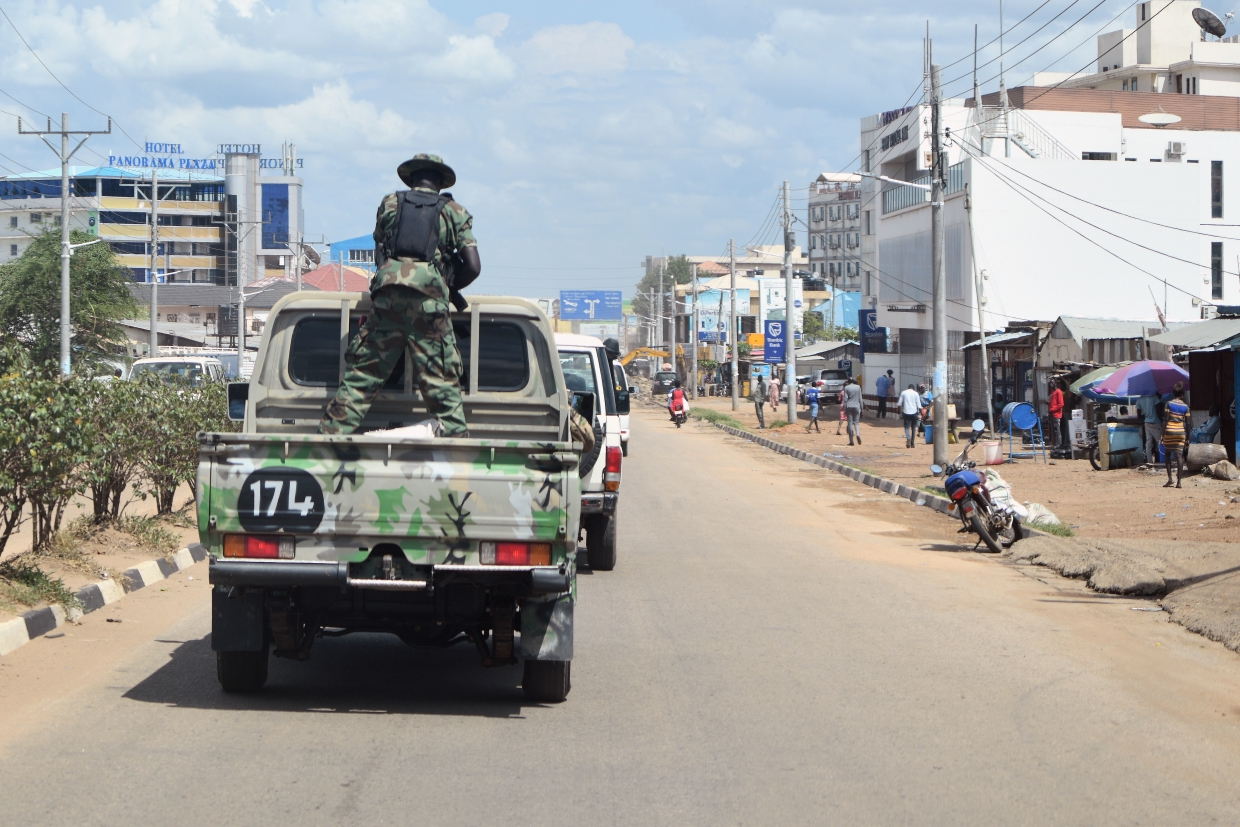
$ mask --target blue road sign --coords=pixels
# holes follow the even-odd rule
[[[776,363],[784,362],[786,358],[786,323],[781,320],[768,320],[764,321],[765,335],[764,352],[765,362]]]
[[[593,321],[602,320],[620,320],[623,316],[621,291],[582,290],[561,290],[560,295],[560,319],[565,320]]]

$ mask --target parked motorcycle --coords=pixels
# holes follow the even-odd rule
[[[985,421],[978,419],[972,423],[972,431],[961,452],[946,468],[936,465],[930,467],[936,477],[946,474],[944,486],[951,501],[950,511],[960,518],[963,526],[959,533],[975,533],[992,553],[1002,553],[1001,543],[1009,546],[1023,537],[1023,530],[1018,515],[1007,506],[994,501],[987,487],[985,476],[975,471],[976,463],[968,459],[969,450],[975,445],[985,429]]]

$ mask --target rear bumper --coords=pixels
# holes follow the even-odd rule
[[[611,515],[615,514],[618,504],[618,492],[604,492],[599,493],[583,493],[582,498],[581,514],[600,514]]]
[[[340,562],[223,560],[211,557],[209,571],[209,582],[214,585],[261,588],[319,587],[351,588],[380,591],[431,592],[438,582],[448,578],[461,577],[486,583],[511,584],[532,595],[556,594],[569,591],[573,577],[569,571],[561,572],[557,566],[437,566],[432,568],[430,580],[359,580],[349,577],[349,563]]]

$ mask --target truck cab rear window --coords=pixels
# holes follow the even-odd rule
[[[480,324],[479,365],[478,382],[480,391],[515,391],[523,389],[529,382],[529,362],[524,332],[518,324],[482,320]],[[338,386],[339,354],[339,316],[315,316],[298,321],[293,331],[289,359],[289,376],[299,385],[334,387]],[[463,364],[462,385],[467,384],[470,370],[471,343],[468,320],[458,320],[453,324]],[[401,354],[385,386],[386,390],[402,391],[405,368],[405,355]],[[350,342],[358,333],[358,320],[353,318],[350,325]]]

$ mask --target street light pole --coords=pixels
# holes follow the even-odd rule
[[[50,149],[57,153],[61,161],[61,207],[60,338],[60,367],[62,375],[68,376],[71,371],[70,340],[72,335],[70,309],[70,259],[75,245],[71,245],[70,212],[71,185],[69,170],[69,162],[90,136],[96,134],[111,134],[111,117],[108,118],[108,129],[104,131],[69,131],[67,113],[62,113],[60,129],[54,130],[49,116],[46,130],[23,130],[22,117],[17,119],[18,133],[38,135]],[[83,135],[82,139],[71,152],[68,145],[70,135]],[[59,150],[47,139],[47,135],[59,135],[61,139]]]
[[[692,381],[691,398],[697,401],[698,373],[698,354],[697,333],[699,322],[699,300],[697,278],[697,263],[692,263],[693,302],[692,325],[693,329],[690,333],[690,340],[689,345],[692,352]]]
[[[729,329],[731,333],[732,343],[731,366],[731,391],[732,411],[739,410],[738,354],[739,336],[737,323],[738,319],[736,311],[736,263],[734,239],[730,239],[729,244],[730,270],[730,314]]]
[[[932,386],[934,405],[933,447],[934,463],[941,466],[946,465],[948,460],[947,420],[947,341],[946,318],[945,239],[943,212],[945,166],[941,139],[942,131],[942,89],[941,66],[931,63],[932,179],[931,205],[932,209],[933,322],[933,348],[934,368]]]
[[[796,380],[795,329],[793,299],[793,275],[792,256],[794,237],[792,226],[790,190],[790,181],[785,181],[783,185],[784,260],[785,290],[785,384],[788,389],[787,422],[796,424]]]
[[[158,206],[159,202],[158,185],[158,170],[153,168],[151,183],[151,220],[152,224],[150,248],[150,266],[149,275],[151,288],[149,313],[150,321],[149,356],[156,358],[159,354],[157,323],[159,314],[158,305],[158,278],[157,274],[158,250]]]

